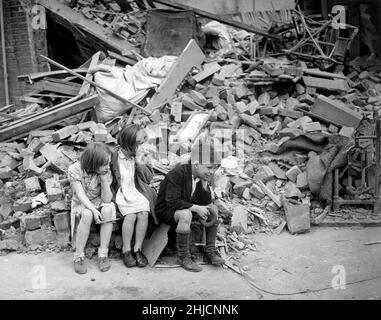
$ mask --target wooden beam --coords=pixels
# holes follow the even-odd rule
[[[132,59],[128,57],[125,57],[114,52],[110,51],[108,51],[108,55],[112,58],[114,58],[120,61],[120,62],[124,62],[125,64],[133,66],[134,65],[137,63],[136,59]]]
[[[14,123],[0,130],[0,141],[6,141],[6,140],[24,137],[28,135],[30,131],[35,130],[58,121],[63,120],[69,117],[83,112],[92,108],[99,103],[98,95],[94,95],[83,99],[57,109],[47,111],[39,114],[29,119],[28,119]]]
[[[56,14],[67,21],[78,29],[82,29],[98,39],[102,42],[106,44],[115,51],[122,53],[125,52],[130,52],[136,48],[133,45],[124,39],[119,38],[113,34],[112,28],[104,27],[91,20],[84,17],[83,14],[76,11],[72,9],[67,5],[64,4],[57,0],[37,0],[37,4],[38,3],[43,6],[50,11]]]
[[[197,44],[195,40],[191,39],[185,48],[176,62],[172,67],[167,76],[161,84],[152,98],[146,107],[146,110],[152,111],[153,109],[161,106],[166,103],[171,99],[179,85],[194,66],[201,68],[201,64],[204,60],[205,56]]]
[[[32,87],[35,89],[42,91],[46,91],[58,93],[67,95],[71,96],[75,96],[78,94],[79,90],[76,86],[72,86],[69,84],[65,84],[57,83],[50,81],[41,81],[37,83],[35,83]]]
[[[334,91],[348,91],[349,88],[346,81],[343,79],[334,79],[334,80],[323,78],[311,77],[303,76],[302,78],[306,86],[325,90]]]
[[[34,73],[22,75],[20,75],[17,77],[19,81],[32,80],[37,80],[46,77],[62,75],[64,75],[68,74],[68,72],[64,70],[56,70],[58,71],[42,72]],[[79,68],[81,69],[75,69],[74,71],[78,73],[86,73],[87,71],[87,69],[83,68]]]
[[[192,7],[180,4],[173,2],[161,0],[151,0],[155,3],[158,3],[164,5],[180,10],[193,10],[195,14],[196,14],[202,17],[217,21],[224,24],[241,29],[245,30],[249,32],[258,34],[268,38],[271,38],[275,40],[282,41],[282,39],[279,35],[271,34],[261,29],[236,21],[231,20],[219,15],[214,14]]]

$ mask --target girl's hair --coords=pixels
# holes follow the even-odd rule
[[[121,147],[123,149],[128,152],[131,156],[136,156],[137,146],[138,148],[137,140],[137,136],[138,132],[142,129],[140,125],[134,124],[130,124],[125,126],[124,126],[120,133],[119,134],[118,139],[118,143]]]
[[[81,155],[80,159],[80,163],[82,168],[87,174],[91,174],[96,173],[97,170],[108,163],[110,158],[111,152],[105,144],[101,143],[93,143],[86,147]]]

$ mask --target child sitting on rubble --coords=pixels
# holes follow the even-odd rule
[[[112,201],[113,195],[111,188],[112,178],[110,167],[111,153],[107,146],[102,143],[95,143],[88,146],[83,152],[79,160],[68,168],[68,175],[73,192],[71,208],[71,213],[72,217],[80,217],[80,221],[77,230],[75,241],[76,249],[74,255],[74,271],[82,275],[88,271],[85,262],[84,249],[88,239],[91,225],[93,221],[101,225],[100,230],[100,246],[98,249],[99,267],[102,272],[108,271],[111,266],[108,256],[108,249],[113,227],[111,221],[116,219],[116,210],[115,205]]]
[[[123,217],[122,232],[123,246],[122,250],[124,263],[127,267],[131,267],[135,266],[142,267],[146,266],[148,262],[141,250],[143,241],[147,230],[150,211],[156,222],[157,220],[154,214],[154,207],[156,199],[156,194],[154,190],[148,186],[153,177],[153,172],[147,162],[147,156],[143,153],[138,151],[147,139],[147,134],[139,125],[133,124],[124,126],[118,137],[118,141],[119,147],[113,152],[111,165],[115,178],[113,188],[117,192],[115,201],[119,210]],[[135,230],[135,238],[134,247],[132,251],[131,245],[132,237]]]

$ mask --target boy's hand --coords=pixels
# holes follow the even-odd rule
[[[94,219],[96,223],[100,223],[103,219],[103,217],[101,213],[101,212],[96,209],[93,209],[92,211]]]
[[[196,208],[196,212],[198,215],[202,220],[206,220],[207,219],[209,215],[209,211],[207,206],[197,206]]]

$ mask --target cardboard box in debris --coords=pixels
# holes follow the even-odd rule
[[[122,8],[114,1],[81,0],[72,2],[85,17],[112,28],[116,34],[138,45],[145,57],[137,53],[98,52],[88,61],[71,72],[62,68],[55,71],[20,76],[20,81],[26,81],[36,90],[20,99],[24,105],[2,107],[0,113],[0,233],[0,251],[58,251],[67,248],[70,241],[70,208],[71,190],[66,175],[68,166],[77,160],[82,149],[91,141],[100,141],[115,147],[118,130],[124,123],[138,123],[146,126],[151,144],[149,151],[157,174],[152,184],[156,189],[167,171],[181,160],[180,150],[188,150],[199,134],[207,134],[218,140],[224,159],[216,175],[214,189],[222,223],[219,229],[217,245],[235,255],[255,248],[255,244],[245,235],[260,232],[279,234],[286,227],[291,234],[309,231],[311,223],[319,223],[327,214],[331,203],[332,191],[322,200],[320,188],[327,186],[321,182],[329,175],[328,164],[316,166],[323,161],[322,154],[331,154],[330,161],[349,143],[364,121],[370,123],[381,108],[381,65],[358,58],[349,63],[325,58],[315,53],[307,56],[290,54],[290,49],[300,41],[287,21],[273,23],[272,32],[252,33],[244,29],[214,21],[202,20],[192,12],[148,11],[137,8]],[[92,232],[86,251],[87,256],[92,256],[99,241],[97,234]],[[114,234],[110,246],[121,250],[121,236]],[[158,24],[169,32],[156,32]],[[177,20],[185,17],[187,22],[179,26]],[[330,69],[322,70],[322,59]],[[334,145],[337,153],[330,153]],[[80,76],[94,82],[83,81]]]

